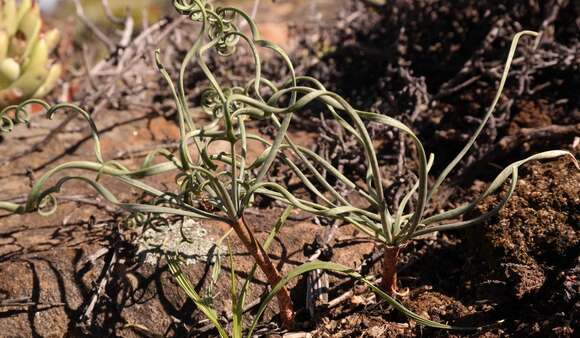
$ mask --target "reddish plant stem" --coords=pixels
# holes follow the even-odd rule
[[[390,246],[386,245],[384,250],[383,263],[383,269],[382,284],[383,290],[389,295],[394,297],[397,292],[397,267],[398,257],[400,250],[400,246]]]
[[[256,240],[243,217],[240,217],[237,221],[230,224],[246,248],[253,257],[260,268],[265,275],[269,283],[273,288],[282,278],[280,273],[272,262],[263,248]],[[294,314],[292,301],[288,289],[284,286],[277,294],[280,311],[280,317],[284,327],[290,329],[293,325]]]

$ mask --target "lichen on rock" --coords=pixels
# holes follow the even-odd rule
[[[218,248],[212,238],[208,236],[208,232],[199,222],[192,219],[184,219],[184,220],[168,223],[168,226],[146,229],[139,238],[137,243],[138,247],[137,254],[140,260],[146,264],[154,265],[158,265],[160,259],[166,255],[176,255],[186,265],[193,265],[199,262],[214,263],[216,256],[219,252],[223,252],[223,248]]]

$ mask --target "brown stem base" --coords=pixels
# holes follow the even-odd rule
[[[397,267],[398,257],[400,250],[400,246],[385,246],[383,260],[383,267],[382,286],[383,290],[390,296],[395,296],[397,292]]]
[[[281,275],[268,256],[261,245],[260,246],[251,232],[242,216],[238,221],[231,224],[234,230],[251,255],[252,255],[257,264],[265,275],[269,284],[273,287],[282,279]],[[285,286],[277,293],[277,297],[280,310],[280,316],[284,328],[288,329],[292,328],[294,316],[293,306],[289,291]]]

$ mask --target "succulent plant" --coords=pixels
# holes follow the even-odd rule
[[[54,88],[62,71],[62,65],[52,61],[49,56],[59,41],[60,34],[57,29],[43,31],[43,23],[38,4],[33,0],[22,0],[17,4],[16,0],[0,0],[0,108],[12,104],[17,103],[29,98],[44,96]]]

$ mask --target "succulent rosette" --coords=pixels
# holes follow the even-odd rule
[[[62,71],[62,66],[50,58],[50,55],[57,45],[61,35],[57,29],[43,31],[43,22],[38,4],[32,0],[23,0],[18,2],[14,0],[0,0],[0,108],[8,105],[17,103],[26,99],[43,97],[55,87]]]

